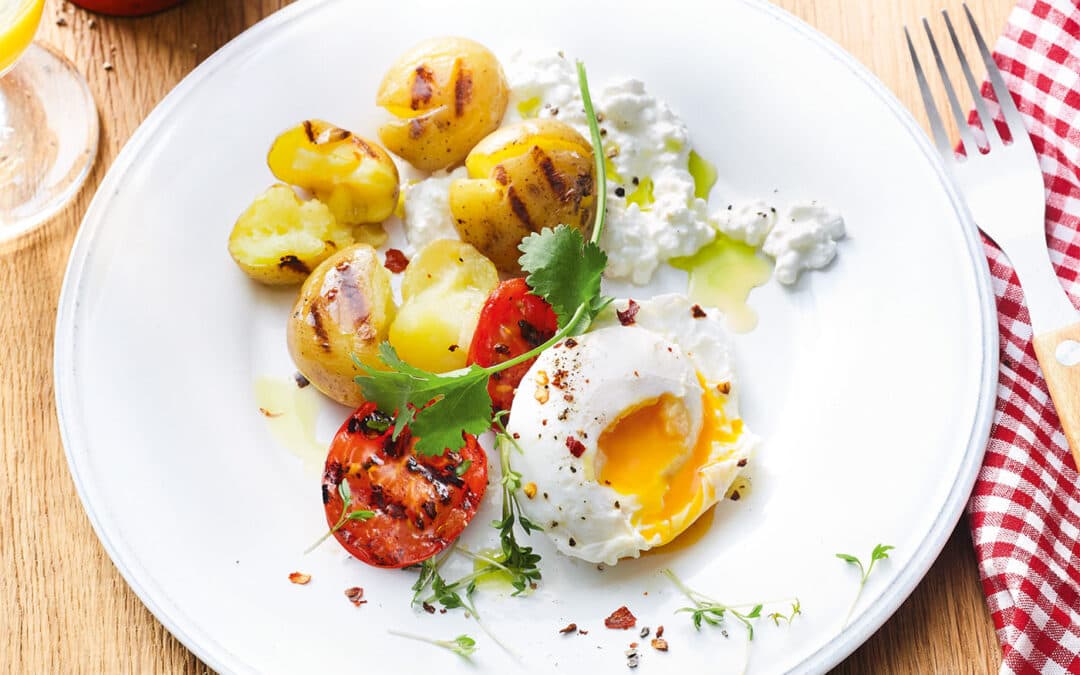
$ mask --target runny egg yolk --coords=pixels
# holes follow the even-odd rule
[[[727,458],[742,429],[741,420],[728,421],[724,415],[721,398],[698,374],[698,379],[704,392],[702,396],[703,419],[701,429],[696,439],[689,438],[690,423],[687,408],[680,399],[667,394],[633,408],[605,429],[598,441],[599,456],[597,481],[621,494],[634,496],[641,506],[632,523],[652,546],[665,545],[685,530],[716,501],[717,487],[702,479],[702,469]]]

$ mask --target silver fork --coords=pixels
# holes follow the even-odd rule
[[[964,10],[1012,139],[1008,144],[1000,136],[979,89],[947,11],[942,12],[966,82],[975,102],[976,111],[987,139],[989,152],[982,154],[950,80],[927,19],[922,20],[960,135],[966,157],[958,156],[946,132],[906,26],[904,30],[915,72],[931,125],[933,138],[947,169],[963,195],[976,224],[1002,248],[1016,270],[1025,295],[1035,336],[1035,349],[1076,462],[1080,463],[1080,316],[1064,292],[1051,265],[1045,239],[1045,189],[1042,174],[1028,131],[966,3]]]

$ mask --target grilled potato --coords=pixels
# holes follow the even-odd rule
[[[378,345],[386,339],[395,311],[389,273],[384,267],[374,248],[362,243],[341,251],[324,261],[307,279],[295,304],[287,324],[287,342],[289,351],[298,370],[318,389],[332,399],[354,408],[364,402],[360,390],[352,379],[363,371],[353,362],[353,354],[362,362],[377,368],[384,367],[377,355]]]
[[[399,181],[397,167],[386,151],[377,144],[320,120],[307,120],[279,135],[268,153],[267,162],[271,171],[279,180],[308,190],[327,205],[339,223],[351,225],[382,222],[392,214],[397,204]]]
[[[546,119],[524,121],[498,130],[487,137],[471,151],[466,161],[469,178],[454,181],[450,186],[449,203],[460,236],[494,262],[499,271],[509,274],[520,274],[518,245],[527,234],[563,224],[580,229],[587,239],[592,229],[595,197],[595,181],[592,149],[587,140],[565,123]]]
[[[465,366],[469,346],[485,300],[498,283],[498,275],[494,265],[471,246],[460,241],[443,239],[434,241],[422,249],[410,262],[404,273],[402,284],[403,304],[390,328],[389,339],[400,357],[408,363],[432,372],[448,372]]]
[[[400,57],[385,75],[376,96],[376,103],[395,117],[379,129],[379,137],[388,149],[421,170],[434,171],[459,164],[479,141],[498,127],[508,103],[509,87],[499,62],[491,51],[476,42],[464,38],[444,37],[424,41]]]
[[[271,285],[284,285],[302,282],[316,266],[335,252],[353,244],[352,229],[338,225],[334,217],[325,205],[316,200],[302,201],[291,187],[279,184],[271,187],[253,201],[236,222],[229,238],[228,249],[236,264],[254,280]]]

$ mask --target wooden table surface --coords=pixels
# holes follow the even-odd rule
[[[285,4],[288,0],[191,0],[177,9],[139,20],[96,17],[59,0],[48,0],[39,39],[69,56],[86,76],[99,106],[102,124],[101,150],[90,180],[74,203],[40,230],[0,248],[0,316],[0,352],[6,357],[0,375],[0,673],[119,672],[206,672],[205,667],[158,623],[125,584],[94,535],[74,490],[60,441],[54,405],[52,365],[54,319],[65,263],[81,218],[99,181],[133,131],[161,98],[196,65],[244,29]],[[837,670],[846,673],[996,672],[1001,654],[981,591],[967,523],[963,519],[928,575],[893,618]],[[925,117],[899,27],[946,7],[958,17],[962,0],[778,0],[780,4],[833,38],[876,73],[925,124]],[[1000,34],[1013,0],[968,0],[988,38]],[[931,19],[939,30],[944,23],[936,15]]]

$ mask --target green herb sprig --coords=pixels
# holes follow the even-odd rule
[[[889,558],[889,551],[896,549],[890,545],[878,544],[874,548],[868,565],[864,565],[862,561],[854,555],[843,553],[836,553],[836,557],[858,567],[860,571],[860,580],[856,594],[848,611],[842,626],[846,627],[849,622],[863,590],[867,580],[874,567],[876,562]]]
[[[672,570],[666,568],[661,570],[689,600],[693,603],[693,607],[682,607],[675,611],[690,613],[695,629],[700,630],[703,623],[713,626],[722,626],[728,613],[735,618],[746,627],[749,641],[754,639],[754,626],[753,621],[761,616],[763,604],[731,606],[692,590],[683,583]],[[740,607],[752,607],[748,612],[741,612]]]
[[[355,378],[366,400],[375,402],[383,412],[396,414],[395,437],[407,424],[416,440],[415,451],[422,455],[438,455],[448,450],[459,450],[464,444],[463,433],[479,434],[492,426],[492,403],[486,388],[491,375],[529,360],[566,337],[585,332],[595,317],[612,299],[600,295],[600,279],[608,259],[598,243],[603,229],[606,211],[606,169],[601,137],[589,90],[584,64],[577,64],[578,79],[592,139],[596,177],[597,208],[591,238],[587,243],[579,230],[563,225],[531,235],[520,242],[521,264],[533,293],[548,301],[557,313],[559,329],[551,339],[531,350],[499,364],[483,367],[475,365],[447,374],[434,374],[404,363],[388,343],[381,344],[378,354],[387,370],[376,370],[354,359],[363,373]]]
[[[350,510],[352,503],[352,499],[351,490],[346,477],[342,477],[341,481],[338,486],[338,491],[343,503],[341,516],[335,524],[323,535],[308,548],[303,552],[306,554],[311,552],[325,541],[342,527],[346,522],[353,521],[364,521],[374,517],[375,511],[363,509]]]
[[[786,614],[778,611],[770,613],[767,617],[773,620],[775,625],[779,626],[782,621],[790,625],[792,621],[796,616],[801,614],[801,604],[797,597],[792,603],[790,612]]]
[[[396,636],[423,642],[444,648],[455,653],[464,658],[469,659],[477,650],[475,639],[466,634],[462,634],[450,640],[439,640],[416,634],[393,630],[388,630],[389,633]]]

